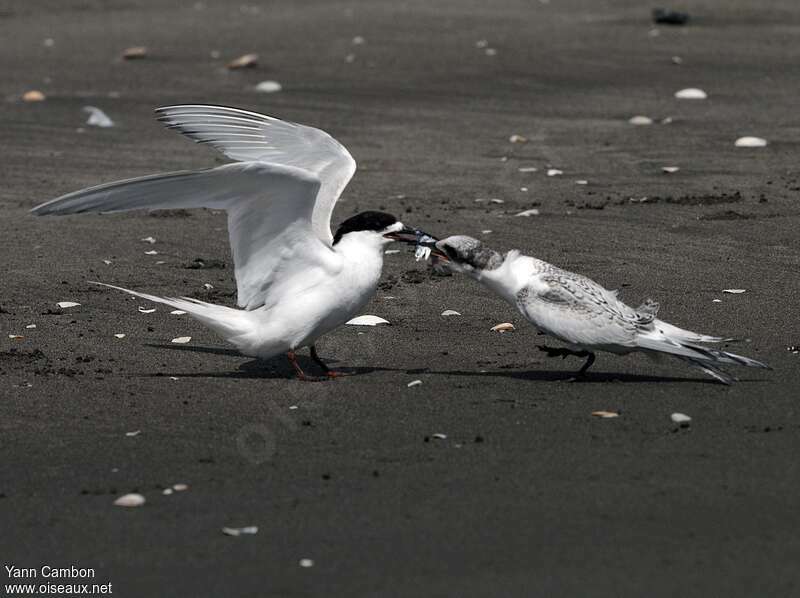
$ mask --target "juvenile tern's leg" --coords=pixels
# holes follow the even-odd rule
[[[596,357],[595,353],[587,351],[583,351],[579,352],[576,352],[575,355],[586,356],[587,360],[577,373],[577,377],[583,376],[586,372],[593,364],[595,361]]]
[[[580,351],[576,351],[565,348],[557,348],[545,346],[540,346],[537,348],[546,353],[548,357],[557,357],[561,355],[562,359],[569,356],[582,357],[587,358],[586,361],[576,374],[577,379],[584,376],[587,370],[592,366],[596,358],[595,353],[584,350]]]
[[[310,376],[306,375],[297,361],[294,351],[287,351],[287,357],[290,363],[294,369],[296,374],[297,378],[302,381],[321,381],[327,379],[323,377]]]
[[[318,354],[316,350],[315,345],[312,344],[310,347],[310,354],[313,360],[325,371],[326,375],[330,378],[340,377],[346,375],[342,372],[336,371],[330,368],[321,358]]]

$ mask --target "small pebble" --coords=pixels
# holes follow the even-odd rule
[[[140,494],[135,493],[132,493],[121,496],[115,500],[113,504],[116,506],[125,507],[138,507],[144,505],[146,501],[145,497]]]
[[[767,146],[767,142],[765,139],[757,137],[746,136],[739,138],[735,141],[735,147],[752,148],[759,148]]]

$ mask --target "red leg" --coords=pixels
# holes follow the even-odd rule
[[[297,361],[294,351],[287,351],[287,357],[290,363],[294,369],[296,374],[297,378],[302,381],[317,381],[324,380],[325,378],[310,376],[306,375]]]
[[[330,378],[334,378],[343,376],[347,375],[345,373],[333,370],[321,359],[316,350],[315,345],[310,345],[310,355],[315,362],[325,371],[326,375]]]

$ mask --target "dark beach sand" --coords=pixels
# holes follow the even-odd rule
[[[98,583],[113,582],[115,596],[376,596],[788,596],[798,593],[800,553],[798,359],[787,347],[800,344],[799,289],[800,5],[793,1],[708,0],[691,4],[692,25],[650,32],[650,4],[633,1],[276,2],[242,9],[242,2],[194,1],[6,0],[0,7],[2,290],[0,298],[0,554],[5,565],[94,567]],[[546,358],[534,347],[545,340],[497,297],[462,277],[431,279],[409,253],[387,256],[384,283],[367,311],[388,318],[393,326],[373,329],[341,328],[318,343],[322,354],[358,374],[332,383],[299,384],[281,359],[263,364],[237,355],[203,326],[165,310],[140,315],[136,299],[86,283],[97,280],[161,294],[187,294],[232,304],[234,288],[223,215],[204,212],[35,219],[26,211],[43,200],[102,181],[222,163],[221,156],[161,128],[152,117],[154,106],[205,101],[243,107],[323,128],[345,143],[360,165],[334,220],[364,209],[384,209],[434,233],[483,235],[498,250],[516,248],[593,277],[634,303],[649,295],[661,302],[663,318],[689,328],[744,339],[728,348],[766,362],[775,371],[739,370],[742,381],[729,389],[676,362],[601,355],[585,383],[563,382],[579,361]],[[119,125],[106,130],[85,127],[84,105],[102,107]],[[249,51],[261,55],[259,68],[229,73],[224,63]],[[113,507],[115,497],[136,490],[149,500],[140,510]],[[755,134],[771,141],[765,150],[735,149],[735,138]],[[704,88],[707,101],[677,101],[672,94],[685,86]],[[252,86],[269,78],[284,84],[281,94],[257,95]],[[122,49],[148,45],[148,59],[121,63]],[[221,527],[258,525],[256,536],[227,537]],[[46,102],[26,105],[17,99],[28,88],[46,92]],[[692,428],[678,430],[669,418],[674,411],[692,415]],[[187,269],[198,258],[224,261],[225,268]],[[513,334],[492,334],[489,327],[508,320],[519,327]],[[651,127],[634,127],[626,121],[637,113],[657,119]],[[182,481],[191,489],[165,497],[160,490]],[[592,418],[599,409],[622,411],[618,419]],[[519,219],[513,214],[534,207],[542,215]],[[475,45],[483,38],[498,52],[494,57]],[[62,311],[54,303],[69,300],[83,305]],[[168,342],[181,335],[193,336],[188,346]],[[475,198],[502,198],[505,204],[475,203]],[[511,134],[524,135],[529,143],[509,144]],[[547,178],[548,164],[565,174]]]

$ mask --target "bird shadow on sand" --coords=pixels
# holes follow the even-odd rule
[[[544,382],[567,382],[575,384],[600,383],[653,383],[657,382],[696,383],[725,386],[710,378],[694,377],[682,377],[619,373],[615,372],[589,372],[579,377],[569,371],[559,370],[495,370],[483,372],[458,370],[440,371],[424,369],[410,371],[409,373],[422,373],[436,375],[446,375],[474,377],[495,377]]]
[[[244,356],[236,350],[218,347],[189,346],[156,344],[147,344],[148,347],[162,349],[236,357],[249,360],[238,365],[236,370],[228,371],[200,372],[181,372],[145,374],[149,377],[212,378],[239,379],[296,379],[296,374],[285,355],[279,355],[266,360]],[[348,377],[371,373],[377,371],[402,371],[390,368],[370,367],[336,367],[335,369]],[[324,376],[324,372],[311,358],[305,355],[297,355],[297,360],[303,370],[310,376]],[[338,362],[334,359],[325,359],[332,365]]]

